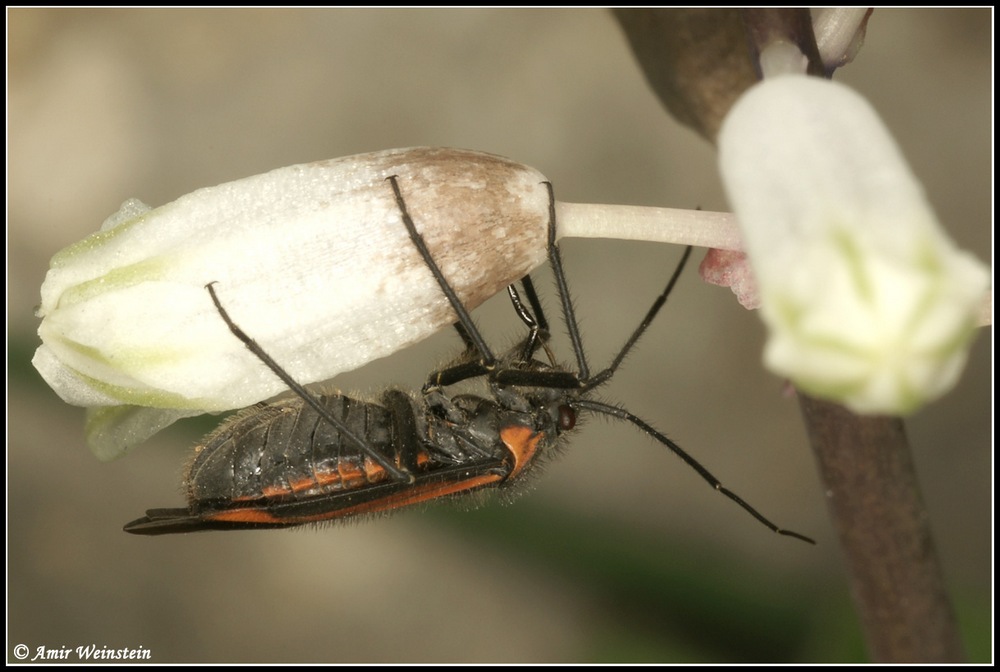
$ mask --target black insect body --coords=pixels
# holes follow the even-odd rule
[[[388,390],[377,403],[356,400],[339,394],[318,397],[325,410],[374,449],[413,476],[413,481],[393,479],[387,470],[342,436],[341,431],[298,397],[244,410],[207,436],[198,450],[186,476],[190,509],[149,510],[147,517],[129,524],[126,531],[149,534],[254,527],[281,527],[369,513],[379,513],[433,499],[490,486],[509,486],[522,477],[560,432],[560,398],[527,400],[535,407],[517,411],[469,394],[451,398],[434,390],[418,399],[401,390]]]
[[[458,317],[457,327],[467,350],[454,364],[433,374],[419,395],[393,388],[372,403],[337,394],[318,396],[299,385],[231,320],[212,284],[207,288],[220,314],[235,335],[296,393],[296,397],[243,410],[206,437],[187,473],[188,509],[150,509],[145,517],[125,525],[125,531],[140,534],[161,534],[202,530],[283,527],[389,511],[438,498],[469,493],[489,487],[506,488],[519,482],[575,425],[579,411],[608,415],[630,422],[678,455],[707,481],[773,531],[813,543],[808,537],[777,527],[729,490],[674,442],[628,411],[588,398],[589,393],[611,377],[667,299],[689,255],[688,249],[665,289],[609,367],[590,376],[555,240],[555,207],[550,186],[549,254],[567,327],[577,360],[577,374],[555,364],[547,344],[548,326],[529,277],[522,282],[529,309],[512,286],[508,291],[516,312],[530,330],[526,340],[498,359],[494,356],[427,249],[408,212],[395,176],[389,178],[405,227]],[[487,387],[486,394],[446,394],[446,388],[469,379],[482,379]],[[546,351],[547,362],[536,357],[539,349]]]

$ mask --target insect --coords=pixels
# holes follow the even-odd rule
[[[548,344],[549,327],[529,277],[522,281],[526,304],[514,286],[507,288],[513,307],[529,331],[525,340],[496,358],[431,255],[406,208],[396,176],[388,178],[407,232],[459,318],[455,326],[466,345],[465,352],[449,366],[431,374],[420,394],[390,388],[376,402],[362,401],[340,394],[316,395],[300,385],[232,320],[212,283],[206,287],[222,319],[239,339],[296,393],[297,397],[245,409],[207,436],[197,449],[186,478],[188,508],[154,509],[124,527],[127,532],[152,535],[207,530],[284,527],[386,512],[422,502],[517,484],[553,451],[564,435],[573,429],[581,412],[600,414],[627,421],[670,450],[701,475],[703,479],[774,532],[812,543],[805,535],[779,528],[722,484],[676,443],[627,410],[588,398],[591,392],[611,379],[626,356],[652,322],[673,289],[690,254],[689,247],[666,286],[609,366],[591,376],[569,294],[556,237],[555,200],[549,183],[548,253],[564,318],[576,358],[576,373],[557,365]],[[449,393],[446,389],[474,378],[486,381],[487,394]]]

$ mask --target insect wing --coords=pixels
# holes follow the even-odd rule
[[[147,511],[147,515],[126,525],[123,530],[131,533],[153,535],[213,530],[252,529],[283,527],[340,519],[361,515],[384,513],[455,494],[465,493],[498,483],[505,478],[505,468],[501,460],[485,459],[475,463],[442,468],[419,474],[413,484],[388,481],[344,491],[298,499],[287,498],[277,499],[264,497],[249,501],[214,502],[196,511],[185,509],[155,509]]]

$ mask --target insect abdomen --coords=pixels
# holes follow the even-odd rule
[[[385,469],[362,454],[361,450],[301,399],[293,398],[262,407],[256,407],[236,416],[207,437],[204,445],[198,448],[187,477],[189,504],[225,501],[233,502],[274,498],[306,498],[338,491],[355,489],[386,480]],[[322,395],[320,400],[324,408],[345,424],[352,433],[398,463],[399,459],[390,440],[391,413],[383,406],[338,395]]]

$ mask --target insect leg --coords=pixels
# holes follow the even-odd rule
[[[493,368],[495,364],[495,357],[483,338],[468,312],[447,280],[430,253],[422,236],[417,230],[413,221],[409,214],[400,190],[396,176],[391,176],[387,179],[390,183],[404,223],[413,243],[429,268],[456,314],[458,321],[462,326],[464,333],[471,341],[480,354],[483,367],[488,370]]]
[[[780,528],[766,518],[732,491],[723,486],[721,482],[704,467],[677,444],[637,416],[619,407],[595,401],[584,399],[577,399],[570,403],[573,407],[598,413],[617,418],[631,423],[665,446],[679,457],[715,489],[733,501],[764,525],[777,534],[789,536],[815,545],[815,540],[801,534]]]
[[[539,328],[545,334],[549,333],[549,325],[530,276],[525,276],[521,282],[526,297],[530,305]]]
[[[640,324],[631,335],[610,365],[589,380],[584,380],[584,390],[589,390],[599,386],[612,377],[628,353],[650,325],[674,288],[692,252],[692,247],[688,246],[662,293],[656,299]]]
[[[515,311],[524,324],[529,327],[529,333],[522,345],[521,361],[526,361],[531,359],[539,346],[545,347],[550,363],[555,363],[555,358],[547,343],[549,336],[548,326],[532,282],[529,276],[525,276],[522,280],[523,287],[534,314],[524,304],[514,285],[508,286],[508,293]],[[474,355],[476,349],[473,341],[461,322],[457,322],[453,325],[466,345],[466,349],[458,363],[433,373],[424,387],[424,391],[454,384],[463,380],[492,373],[496,370],[486,366],[480,361],[460,361],[469,357],[471,352]]]
[[[477,354],[475,344],[468,332],[460,322],[453,323],[453,325],[459,336],[462,340],[465,346],[465,350],[462,356],[464,357],[469,356],[475,356]]]
[[[589,368],[587,364],[579,327],[575,315],[558,247],[556,243],[556,221],[554,191],[551,183],[545,182],[549,195],[548,253],[550,264],[556,280],[557,288],[562,306],[564,319],[572,344],[578,365],[578,379],[584,381],[589,379]]]
[[[325,420],[337,429],[343,436],[386,470],[394,480],[404,482],[413,482],[414,478],[412,474],[398,467],[389,459],[380,453],[364,440],[349,430],[346,425],[330,413],[315,396],[293,378],[232,320],[222,305],[211,282],[206,287],[219,313],[233,334],[257,357],[269,368],[294,392],[313,408]]]
[[[551,361],[553,357],[546,344],[549,335],[546,327],[541,326],[541,322],[544,322],[544,315],[538,321],[523,303],[514,285],[510,285],[507,290],[515,311],[521,320],[530,330],[522,345],[521,360],[526,361],[530,360],[540,345],[545,345],[547,351]],[[533,293],[533,286],[529,284],[524,284],[525,289],[529,302],[537,303],[537,297],[528,293],[528,287]]]

